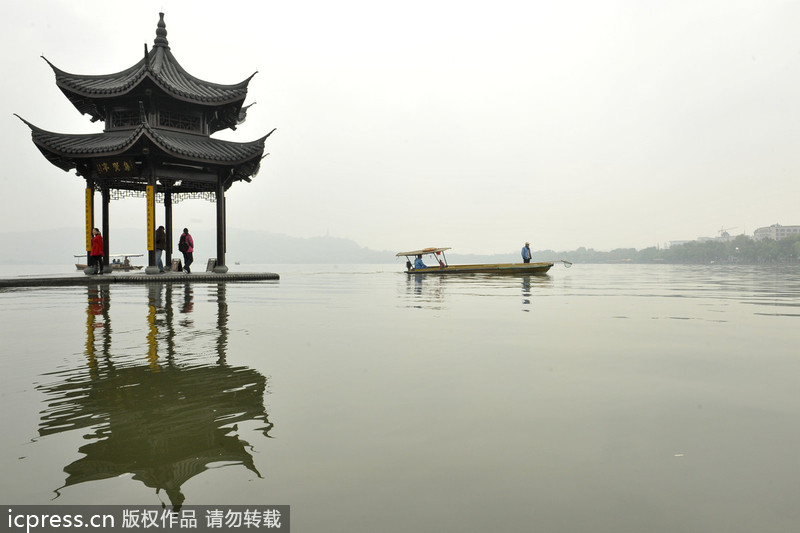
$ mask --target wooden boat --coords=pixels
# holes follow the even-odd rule
[[[132,257],[142,257],[144,254],[114,254],[109,256],[111,260],[108,266],[114,271],[124,271],[139,270],[144,267],[141,265],[132,265],[129,258]],[[87,268],[86,264],[75,263],[77,270],[83,270]],[[85,253],[80,255],[75,255],[75,257],[86,257]]]
[[[396,253],[397,257],[406,257],[406,272],[410,274],[430,274],[439,275],[480,273],[491,274],[536,275],[545,275],[554,264],[553,262],[519,263],[501,263],[454,265],[448,264],[444,251],[451,249],[449,247],[439,248],[432,247],[413,251]],[[414,259],[418,256],[432,256],[435,263],[424,268],[414,268]],[[563,261],[567,266],[567,261]]]

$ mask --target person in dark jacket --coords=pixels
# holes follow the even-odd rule
[[[184,258],[184,266],[183,270],[188,274],[191,274],[190,266],[193,261],[193,254],[194,244],[193,239],[189,232],[188,228],[184,228],[182,234],[179,239],[179,249],[182,253]]]
[[[103,239],[98,228],[93,228],[92,233],[93,237],[91,241],[90,262],[93,269],[92,275],[103,274],[104,264],[104,248]]]
[[[164,273],[165,271],[162,259],[162,255],[166,247],[166,232],[164,226],[159,226],[156,231],[155,238],[156,262],[160,273]]]

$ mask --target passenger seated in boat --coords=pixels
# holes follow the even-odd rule
[[[421,255],[417,255],[414,264],[414,269],[423,269],[428,267],[423,263],[422,259],[422,255],[420,254]]]

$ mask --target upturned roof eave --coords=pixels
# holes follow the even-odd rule
[[[60,157],[80,159],[89,159],[97,157],[107,157],[125,154],[132,146],[136,144],[143,134],[145,128],[141,125],[133,129],[125,135],[104,133],[90,134],[63,134],[42,129],[16,115],[31,129],[33,142],[38,147]],[[48,140],[58,138],[65,141],[71,140],[70,146],[86,144],[86,141],[104,138],[117,140],[114,144],[95,148],[84,148],[80,150],[64,150]]]
[[[149,79],[158,87],[170,96],[182,101],[210,108],[219,107],[235,104],[242,106],[247,96],[247,85],[242,93],[230,98],[221,98],[217,99],[211,98],[200,98],[172,86],[153,73],[148,71],[144,78]],[[127,92],[132,92],[137,87],[133,87]],[[141,84],[141,81],[137,86]]]
[[[62,91],[88,99],[99,100],[118,98],[133,92],[148,80],[166,93],[182,101],[209,107],[216,107],[238,103],[242,104],[246,98],[250,80],[256,75],[257,71],[237,84],[222,84],[206,81],[189,74],[177,61],[168,49],[156,48],[148,54],[152,57],[142,59],[131,67],[112,74],[94,75],[73,74],[60,69],[45,57],[41,56],[53,70],[56,77],[56,84]],[[192,93],[186,90],[190,85],[194,85],[220,91],[231,91],[231,96],[204,96]],[[182,88],[177,84],[171,82],[167,76],[163,74],[165,67],[153,67],[154,63],[167,65],[176,71],[186,82],[187,87]],[[107,87],[101,88],[91,88],[100,84],[105,80]],[[78,83],[70,80],[80,80],[84,83]]]
[[[265,146],[265,141],[268,135],[254,141],[242,143],[217,139],[211,140],[215,143],[218,143],[231,148],[240,147],[255,147],[254,151],[248,153],[246,156],[233,159],[225,159],[218,157],[204,157],[191,153],[187,150],[180,150],[164,141],[173,135],[155,129],[148,125],[144,125],[143,130],[143,135],[148,139],[157,147],[169,155],[186,162],[192,162],[218,166],[234,166],[241,165],[262,157]],[[175,135],[176,139],[180,134]]]
[[[86,75],[69,73],[57,67],[45,57],[41,56],[48,64],[54,72],[56,79],[56,84],[63,92],[73,94],[81,97],[98,99],[113,98],[129,93],[139,85],[147,72],[144,59],[124,70],[112,74],[94,75]],[[70,78],[83,80],[87,83],[113,79],[117,79],[117,85],[104,90],[102,89],[88,90],[77,87],[75,83],[68,82]],[[129,82],[123,82],[127,77]]]
[[[174,146],[168,142],[172,135],[167,132],[160,132],[145,124],[138,126],[126,135],[114,134],[107,132],[92,134],[62,134],[42,129],[16,115],[22,121],[31,129],[33,141],[40,150],[44,149],[53,154],[63,158],[86,159],[117,156],[126,153],[144,137],[155,147],[172,157],[183,162],[201,163],[213,166],[233,167],[250,162],[263,156],[266,139],[271,133],[254,141],[243,143],[214,139],[214,143],[229,147],[232,152],[236,148],[247,147],[247,153],[239,157],[228,158],[198,155],[199,149],[194,153],[176,148],[179,133],[173,140]],[[68,144],[73,147],[87,144],[91,140],[115,138],[116,142],[106,148],[101,147],[66,150],[49,141],[54,138],[75,141]],[[200,136],[198,140],[205,140]]]
[[[158,75],[162,72],[166,71],[168,67],[173,69],[188,80],[190,82],[221,90],[234,91],[240,91],[246,94],[249,83],[258,71],[253,72],[250,76],[239,82],[234,84],[225,84],[213,82],[199,78],[189,73],[178,61],[175,57],[170,48],[157,46],[150,52],[149,65],[149,69],[154,75]]]

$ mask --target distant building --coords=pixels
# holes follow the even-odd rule
[[[758,241],[766,239],[779,240],[794,235],[800,235],[800,226],[797,225],[793,226],[783,226],[779,224],[770,225],[772,226],[759,228],[754,231],[754,239]]]
[[[730,242],[734,240],[735,236],[730,235],[727,231],[722,231],[720,235],[716,237],[697,237],[696,241],[701,243],[708,242]]]

